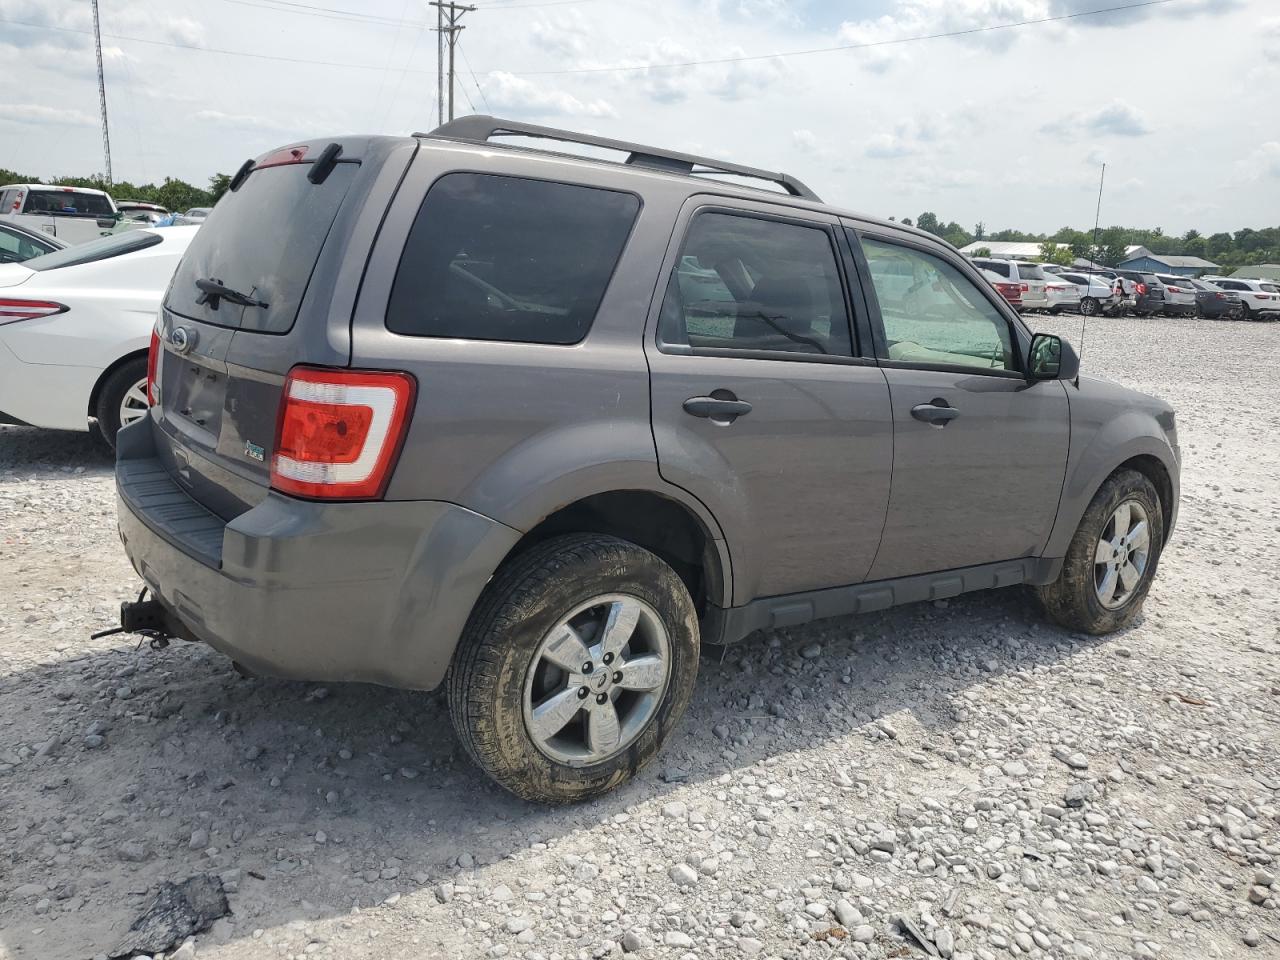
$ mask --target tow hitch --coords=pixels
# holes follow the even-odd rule
[[[152,650],[161,650],[168,646],[170,639],[177,635],[170,628],[172,617],[161,603],[153,597],[147,598],[149,591],[145,586],[134,601],[123,601],[120,606],[120,626],[92,634],[90,639],[96,639],[117,634],[136,634],[147,640]]]

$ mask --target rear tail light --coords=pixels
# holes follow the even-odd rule
[[[59,314],[70,309],[65,305],[50,301],[6,298],[0,298],[0,325],[21,320],[43,318]]]
[[[1140,282],[1136,284],[1136,292],[1140,295],[1145,295],[1147,292],[1147,287],[1145,283]]]
[[[1226,297],[1224,293],[1219,292],[1214,294],[1215,299],[1225,299]]]
[[[154,406],[157,402],[156,377],[160,346],[159,331],[153,328],[149,345],[147,361],[147,385],[146,389],[148,406]]]
[[[1020,286],[1020,290],[1023,292],[1029,292],[1029,284],[1023,282]]]
[[[408,373],[295,367],[286,380],[279,416],[271,468],[271,486],[282,492],[314,499],[377,499],[384,493],[406,434],[417,385]]]

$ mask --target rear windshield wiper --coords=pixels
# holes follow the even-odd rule
[[[215,278],[208,279],[200,278],[195,281],[196,286],[201,292],[201,296],[195,301],[199,304],[208,304],[213,311],[218,309],[220,301],[224,299],[231,303],[243,306],[266,308],[270,307],[268,303],[251,297],[224,285],[221,281]]]

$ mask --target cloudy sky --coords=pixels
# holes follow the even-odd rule
[[[1108,164],[1103,222],[1206,232],[1273,225],[1280,219],[1280,6],[1277,0],[1171,0],[1127,11],[916,41],[910,39],[1062,16],[1135,2],[1122,0],[474,0],[460,43],[458,112],[485,112],[703,153],[794,173],[832,202],[882,216],[912,216],[931,209],[945,220],[1042,230],[1091,224],[1100,161]],[[115,179],[149,181],[172,175],[203,184],[216,171],[233,172],[244,158],[303,137],[346,132],[403,133],[435,126],[435,11],[419,0],[100,0]],[[0,166],[41,175],[94,173],[103,169],[89,0],[0,0]]]

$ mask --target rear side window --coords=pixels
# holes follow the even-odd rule
[[[663,304],[659,335],[664,346],[849,356],[852,352],[849,322],[838,265],[830,234],[825,229],[731,214],[703,213],[696,216],[689,229],[681,257],[671,275]]]
[[[103,218],[114,217],[115,213],[110,202],[106,196],[73,190],[54,189],[34,189],[28,193],[22,213],[57,216],[77,216]]]
[[[162,242],[162,236],[150,231],[132,230],[112,235],[62,249],[25,261],[24,266],[31,270],[42,271],[96,262],[147,248]]]
[[[357,171],[356,163],[339,162],[320,185],[306,179],[311,163],[287,164],[253,171],[237,191],[226,193],[192,240],[175,275],[165,305],[176,314],[211,324],[267,333],[285,333],[292,327],[323,244]],[[225,299],[214,299],[216,309],[195,284],[200,279],[216,281],[267,306],[238,306]]]
[[[640,208],[634,194],[583,186],[488,174],[456,173],[444,176],[430,188],[411,228],[392,289],[385,322],[390,331],[405,335],[568,345],[579,342],[588,332]]]

